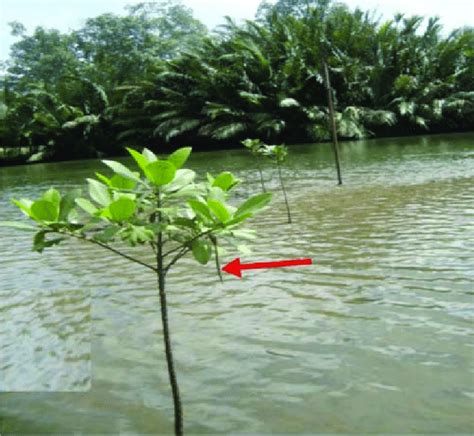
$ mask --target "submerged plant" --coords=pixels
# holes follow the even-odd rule
[[[260,163],[259,161],[264,158],[271,159],[277,166],[279,179],[283,194],[286,208],[287,211],[288,223],[292,223],[292,219],[287,194],[286,188],[284,184],[281,168],[281,164],[285,161],[288,155],[288,150],[286,146],[282,145],[268,145],[257,139],[247,139],[241,143],[256,157],[263,191],[266,192],[261,169]]]
[[[12,201],[36,224],[32,225],[21,222],[1,222],[0,225],[33,232],[33,249],[38,252],[58,244],[69,237],[100,247],[152,271],[156,276],[160,302],[161,316],[168,373],[173,397],[175,434],[183,435],[183,411],[173,356],[167,306],[166,279],[168,273],[186,254],[191,253],[200,264],[207,264],[214,253],[219,271],[219,266],[217,245],[219,240],[226,240],[234,244],[238,238],[250,238],[252,232],[238,229],[246,220],[265,207],[271,199],[271,194],[265,193],[250,197],[237,208],[228,204],[229,193],[238,181],[230,172],[224,172],[214,177],[209,174],[207,182],[195,183],[195,171],[182,168],[190,154],[192,148],[180,148],[165,159],[160,159],[147,148],[141,153],[132,149],[127,149],[141,171],[136,172],[119,162],[106,160],[102,162],[112,170],[111,176],[96,173],[96,179],[88,179],[88,197],[82,197],[80,190],[76,189],[64,195],[52,188],[45,192],[42,197],[34,201],[24,199]],[[123,249],[124,243],[130,247],[141,246],[149,248],[153,254],[154,261],[150,263],[140,260],[132,251]]]

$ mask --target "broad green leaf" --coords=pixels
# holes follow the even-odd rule
[[[110,180],[110,186],[117,189],[129,190],[133,190],[136,186],[136,182],[133,180],[124,177],[119,174],[115,174]]]
[[[137,182],[141,182],[140,178],[137,174],[133,172],[124,165],[120,163],[115,161],[103,160],[102,162],[114,171],[115,173],[120,175],[128,179],[133,180]]]
[[[142,154],[147,160],[148,164],[158,160],[158,159],[155,153],[154,153],[150,150],[148,148],[144,148],[142,152]]]
[[[166,161],[160,160],[155,161],[146,166],[145,173],[149,180],[156,185],[159,186],[165,185],[169,183],[174,179],[176,172],[176,167],[171,163]]]
[[[34,202],[31,207],[31,213],[33,218],[39,221],[52,222],[57,220],[59,215],[59,206],[50,201],[40,199]]]
[[[218,187],[211,187],[208,191],[208,199],[212,199],[225,203],[227,199],[227,194],[225,191]]]
[[[156,237],[156,236],[152,229],[145,226],[137,226],[131,225],[124,230],[121,234],[123,240],[128,242],[134,246],[138,244],[153,241]]]
[[[193,184],[195,183],[185,186],[177,191],[174,192],[169,194],[169,198],[195,197],[202,195],[205,193],[205,189],[199,184]]]
[[[177,150],[170,155],[169,156],[167,160],[172,163],[175,167],[176,169],[180,169],[186,162],[193,148],[189,147],[184,147]]]
[[[246,213],[236,216],[229,221],[226,222],[226,226],[229,227],[234,225],[239,224],[244,221],[253,216],[253,214],[251,213]]]
[[[33,250],[42,253],[44,249],[58,244],[62,241],[66,239],[64,238],[57,238],[49,240],[46,240],[46,234],[49,232],[43,231],[39,231],[35,236],[33,242]]]
[[[208,205],[197,200],[189,200],[188,203],[189,205],[196,214],[202,217],[212,221],[212,216],[209,208]]]
[[[39,229],[38,228],[21,222],[7,221],[0,221],[0,227],[6,227],[13,228],[18,230],[27,231],[36,231]]]
[[[150,163],[146,157],[142,154],[135,150],[130,148],[126,149],[136,162],[140,169],[141,167],[142,171],[145,171],[146,166]]]
[[[193,241],[192,246],[192,252],[194,257],[199,263],[203,264],[207,264],[212,254],[212,248],[210,244],[198,239],[198,240]]]
[[[191,229],[194,229],[196,226],[196,224],[193,219],[183,217],[179,217],[174,220],[174,223],[176,226],[183,227]]]
[[[188,169],[178,169],[172,182],[164,188],[164,192],[172,192],[176,191],[193,183],[193,182],[197,174],[193,171]]]
[[[218,200],[214,199],[209,199],[207,202],[209,208],[216,217],[220,222],[224,223],[230,219],[231,215],[230,213],[222,202]]]
[[[104,175],[100,173],[96,172],[95,174],[97,178],[98,179],[104,183],[105,185],[110,186],[111,184],[111,182],[109,178]]]
[[[22,210],[22,211],[26,216],[31,217],[31,205],[34,203],[30,200],[26,199],[17,200],[12,198],[12,203]]]
[[[76,205],[75,200],[79,197],[81,193],[81,189],[75,189],[68,192],[62,197],[60,205],[59,221],[67,221],[69,215]]]
[[[121,229],[121,227],[117,225],[113,225],[106,227],[103,231],[95,235],[94,234],[94,239],[105,243],[112,241],[116,235]]]
[[[95,215],[98,211],[97,207],[92,204],[89,200],[83,198],[79,198],[75,200],[76,204],[86,212],[91,215]]]
[[[123,197],[113,202],[109,205],[108,210],[110,213],[111,219],[118,222],[125,221],[132,217],[135,213],[136,209],[136,203],[128,197]]]
[[[211,186],[212,186],[213,183],[215,179],[209,172],[205,174],[207,175],[206,176],[208,181]]]
[[[270,203],[272,197],[272,193],[262,193],[264,194],[259,194],[252,197],[245,201],[237,210],[234,215],[236,217],[249,213],[253,213],[257,212],[262,209]]]
[[[223,191],[227,191],[237,184],[238,180],[236,179],[232,173],[226,171],[221,173],[216,177],[212,183],[212,186],[221,188]]]
[[[59,192],[55,189],[51,188],[43,194],[43,200],[49,201],[50,202],[59,207],[60,202],[61,200],[61,196]]]
[[[108,206],[111,201],[111,197],[107,186],[93,179],[87,179],[89,186],[89,194],[92,199],[96,202],[105,207]]]

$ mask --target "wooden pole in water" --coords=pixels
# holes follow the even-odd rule
[[[332,95],[332,91],[327,63],[324,60],[324,68],[325,82],[327,91],[328,99],[328,105],[330,118],[331,132],[332,130],[333,149],[335,158],[337,173],[338,181],[338,185],[342,185],[342,179],[341,172],[339,151],[337,135],[336,119],[335,118],[333,100]]]

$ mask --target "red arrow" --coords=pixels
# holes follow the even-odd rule
[[[237,258],[232,261],[223,267],[222,270],[228,273],[236,276],[240,278],[242,277],[242,270],[260,269],[273,268],[277,268],[293,266],[309,265],[313,264],[312,259],[306,258],[307,259],[288,260],[268,262],[260,262],[244,264],[241,264],[240,259],[241,258]]]

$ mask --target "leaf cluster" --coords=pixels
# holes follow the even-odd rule
[[[165,159],[146,148],[141,152],[129,147],[128,151],[136,165],[136,169],[117,161],[106,160],[102,161],[110,170],[108,174],[97,173],[95,178],[87,178],[87,191],[83,193],[77,189],[62,195],[54,188],[49,189],[39,198],[33,201],[28,199],[12,200],[35,225],[13,222],[4,222],[0,225],[35,232],[33,249],[40,252],[45,249],[61,243],[67,236],[90,242],[117,251],[112,245],[125,243],[130,246],[147,245],[157,254],[168,259],[167,270],[189,251],[199,263],[206,264],[217,251],[218,240],[226,240],[240,248],[239,238],[252,238],[252,232],[239,229],[247,220],[267,206],[271,199],[271,194],[261,194],[250,197],[237,207],[229,203],[232,191],[240,182],[232,173],[225,171],[215,175],[208,174],[206,180],[197,183],[195,171],[183,168],[191,153],[191,147],[177,149]]]

